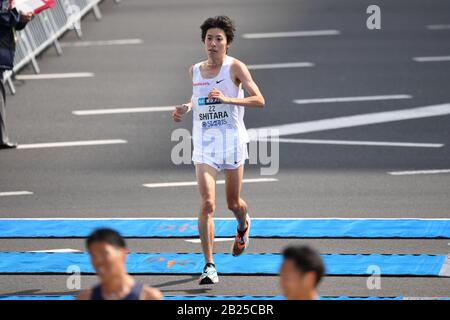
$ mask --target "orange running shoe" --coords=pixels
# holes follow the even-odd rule
[[[232,249],[232,255],[234,256],[238,256],[242,254],[247,248],[249,244],[249,240],[250,222],[251,222],[249,214],[247,212],[246,217],[246,223],[247,227],[245,231],[241,231],[237,230],[235,240]]]

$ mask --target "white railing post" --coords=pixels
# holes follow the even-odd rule
[[[80,22],[83,17],[92,10],[97,20],[99,20],[103,17],[100,11],[99,4],[103,0],[60,0],[56,2],[55,7],[47,11],[42,12],[34,19],[29,23],[25,29],[17,32],[18,41],[17,45],[13,71],[5,72],[5,83],[9,86],[9,90],[13,95],[16,92],[13,81],[13,75],[30,62],[36,74],[40,73],[40,69],[36,57],[48,47],[53,44],[58,55],[62,55],[63,51],[58,40],[67,30],[75,29],[76,34],[80,39],[82,36]],[[120,4],[121,0],[113,0]]]

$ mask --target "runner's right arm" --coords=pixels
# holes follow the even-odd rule
[[[185,113],[189,112],[192,108],[192,99],[190,99],[190,101],[181,105],[175,107],[177,108],[172,112],[172,117],[175,122],[180,122],[182,121],[182,117]],[[191,66],[189,70],[190,78],[192,82],[193,72],[193,66]]]

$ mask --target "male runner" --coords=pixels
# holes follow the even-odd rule
[[[235,25],[228,16],[218,16],[213,18],[208,18],[201,26],[201,36],[208,59],[190,67],[189,71],[193,86],[193,94],[190,102],[176,107],[172,114],[174,121],[179,122],[187,111],[193,110],[193,139],[194,147],[192,160],[195,164],[197,181],[201,198],[201,208],[198,221],[198,225],[202,248],[206,262],[200,280],[200,284],[213,284],[219,281],[213,258],[214,230],[213,216],[215,209],[215,189],[218,172],[224,171],[227,205],[237,219],[237,229],[234,243],[232,249],[232,255],[237,256],[243,253],[248,246],[249,241],[250,221],[246,203],[240,196],[245,161],[248,157],[247,146],[249,139],[243,120],[245,107],[263,108],[265,104],[264,98],[245,64],[227,54],[235,35]],[[244,88],[249,95],[244,98]]]
[[[87,238],[86,245],[90,255],[92,264],[101,282],[92,289],[81,292],[77,297],[78,300],[158,300],[162,299],[162,295],[160,291],[137,282],[127,273],[125,264],[128,251],[126,247],[125,241],[118,232],[110,229],[98,229]]]

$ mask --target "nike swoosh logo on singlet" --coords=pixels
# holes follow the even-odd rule
[[[223,80],[218,80],[217,79],[216,84],[218,84],[226,79],[221,79]]]

